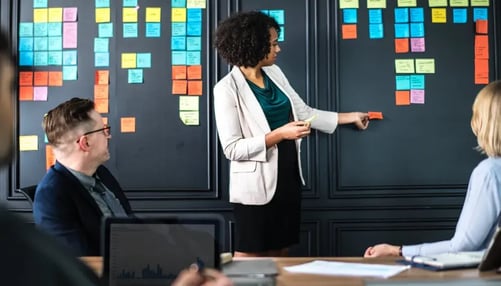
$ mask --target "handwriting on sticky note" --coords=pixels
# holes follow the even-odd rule
[[[120,119],[121,125],[121,132],[124,133],[134,133],[136,130],[136,118],[134,117],[123,117]]]

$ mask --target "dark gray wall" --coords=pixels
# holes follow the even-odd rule
[[[227,192],[228,178],[228,162],[220,152],[212,111],[211,88],[229,69],[212,48],[212,32],[219,21],[236,11],[275,9],[285,9],[285,42],[280,43],[282,50],[278,62],[299,94],[312,106],[332,111],[383,111],[385,120],[371,122],[369,130],[362,132],[343,125],[332,135],[315,132],[303,144],[302,156],[307,184],[303,189],[301,243],[293,248],[292,255],[329,256],[360,256],[367,246],[378,242],[413,243],[449,238],[452,234],[462,204],[469,175],[472,169],[483,157],[473,150],[475,142],[469,126],[473,98],[482,85],[473,85],[473,37],[472,8],[468,7],[468,24],[452,24],[451,7],[447,8],[448,24],[430,24],[429,11],[425,8],[426,53],[395,54],[393,47],[393,0],[383,12],[385,38],[371,41],[368,36],[366,1],[360,1],[358,12],[358,40],[341,40],[342,11],[338,9],[338,1],[318,0],[259,1],[255,0],[208,1],[203,14],[203,64],[204,93],[200,100],[200,127],[183,126],[178,118],[178,98],[170,94],[170,1],[149,1],[142,5],[162,7],[162,39],[137,38],[124,40],[121,36],[121,9],[122,1],[112,0],[112,18],[115,23],[115,37],[110,40],[110,111],[108,115],[113,134],[110,146],[112,159],[107,163],[124,187],[135,211],[142,215],[165,213],[180,215],[220,214],[226,221],[226,240],[223,245],[226,250],[232,250],[233,221]],[[78,7],[78,63],[79,77],[77,81],[64,83],[64,87],[50,89],[48,102],[22,102],[18,104],[17,135],[36,134],[43,138],[40,121],[46,111],[65,99],[75,96],[93,98],[93,66],[93,38],[98,35],[94,18],[94,1],[53,1],[49,6]],[[44,147],[38,152],[19,152],[12,165],[0,171],[0,197],[9,208],[31,219],[29,204],[13,190],[39,182],[45,171]],[[424,105],[394,106],[395,79],[394,60],[401,58],[431,58],[436,58],[436,74],[426,75],[426,101]],[[152,52],[152,69],[145,69],[145,85],[127,85],[126,73],[119,65],[120,52]],[[16,50],[17,22],[32,21],[32,0],[18,0],[0,4],[0,20],[3,28],[10,29]],[[490,80],[499,78],[499,29],[500,5],[492,0],[489,8]],[[123,116],[136,116],[136,134],[119,134],[119,118]],[[419,6],[427,7],[429,1],[417,0]]]

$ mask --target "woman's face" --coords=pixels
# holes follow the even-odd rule
[[[270,28],[269,32],[270,34],[270,50],[266,57],[260,61],[260,66],[269,66],[275,64],[276,59],[278,54],[281,50],[278,44],[278,35],[277,31],[273,28]]]

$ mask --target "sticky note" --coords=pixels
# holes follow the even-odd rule
[[[410,36],[416,38],[423,37],[425,36],[424,23],[410,23]]]
[[[98,52],[100,53],[96,52],[95,54],[94,52],[94,58],[95,64],[94,62],[95,67],[108,67],[109,65],[109,53],[107,52],[102,52],[104,53]]]
[[[395,62],[395,69],[396,73],[414,73],[414,59],[396,59]]]
[[[174,22],[186,22],[186,8],[172,8],[171,11],[171,21]]]
[[[55,164],[56,161],[55,157],[53,153],[52,146],[47,144],[45,147],[46,161],[46,170],[50,169],[51,166]]]
[[[23,135],[19,136],[19,150],[22,151],[37,151],[38,149],[38,136],[36,135]]]
[[[425,38],[411,38],[411,52],[425,52]]]
[[[125,7],[123,8],[122,9],[122,20],[124,23],[131,22],[137,22],[138,20],[138,13],[136,8]]]
[[[475,59],[489,59],[489,52],[488,35],[476,35],[475,38]]]
[[[416,73],[435,73],[435,59],[417,59],[415,60],[416,66]]]
[[[155,37],[157,38],[161,36],[161,27],[160,23],[146,23],[146,26],[145,37]]]
[[[196,36],[196,37],[189,36],[191,37],[186,37],[186,50],[191,51],[201,51],[202,47],[202,42],[201,37]]]
[[[359,0],[340,0],[339,3],[339,7],[340,9],[351,8],[359,8]]]
[[[63,66],[62,73],[63,71],[63,80],[76,80],[77,78],[77,66]]]
[[[465,8],[454,8],[453,11],[453,23],[467,23],[467,9]]]
[[[32,101],[33,99],[33,95],[34,89],[33,91],[33,86],[20,86],[19,89],[19,100],[22,101]]]
[[[143,83],[143,69],[129,69],[128,72],[128,83],[132,84],[136,84]]]
[[[33,51],[34,47],[34,41],[33,37],[20,37],[19,40],[19,51]]]
[[[37,66],[47,66],[48,64],[48,52],[34,52],[34,65]]]
[[[146,10],[146,22],[160,22],[161,20],[161,8],[159,7],[147,7]]]
[[[488,84],[489,82],[489,60],[487,59],[475,59],[474,61],[475,69],[474,74],[475,72],[474,79],[475,84]]]
[[[367,7],[368,9],[375,8],[386,8],[386,0],[367,0]]]
[[[178,7],[176,8],[182,7],[186,7],[186,0],[171,0],[171,6],[174,7]]]
[[[448,3],[448,0],[429,0],[428,6],[431,7],[447,7]]]
[[[202,66],[200,65],[193,65],[187,67],[187,78],[192,80],[193,79],[202,79]]]
[[[38,22],[48,22],[48,9],[44,8],[36,8],[38,9],[33,9],[33,22],[37,23]]]
[[[409,90],[410,88],[410,76],[406,75],[398,75],[400,76],[395,76],[396,82],[396,90]]]
[[[105,23],[110,22],[110,8],[96,8],[95,11],[95,19],[96,23]]]
[[[136,68],[137,59],[136,58],[136,53],[122,53],[121,58],[121,68],[125,69],[126,68]]]
[[[352,24],[358,23],[357,22],[357,9],[343,9],[343,23]]]
[[[34,51],[44,51],[48,50],[48,37],[34,37],[34,41],[33,48]]]
[[[177,95],[186,95],[187,93],[187,81],[185,80],[173,80],[172,83],[172,94]]]
[[[48,74],[48,82],[49,86],[62,86],[63,84],[62,75],[62,71],[49,71]]]
[[[185,36],[186,34],[186,23],[172,23],[171,26],[171,32],[172,36]]]
[[[409,9],[407,8],[395,8],[394,11],[394,22],[397,23],[405,23],[409,22]]]
[[[33,3],[33,8],[43,8],[48,6],[48,0],[34,0]]]
[[[48,71],[35,71],[34,74],[34,85],[37,86],[47,86],[48,84]]]
[[[137,1],[139,0],[123,0],[123,7],[134,7],[138,6],[138,2]]]
[[[151,53],[137,53],[136,56],[137,62],[136,66],[139,68],[151,68]]]
[[[394,24],[395,34],[395,38],[409,38],[410,34],[409,28],[409,24],[407,23],[396,23],[398,24]]]
[[[34,53],[32,52],[20,52],[19,55],[19,65],[22,66],[33,66],[34,60]]]
[[[48,36],[62,36],[62,23],[47,23],[47,32]]]
[[[126,38],[137,38],[138,36],[138,24],[136,23],[123,23],[123,37]]]
[[[110,0],[95,0],[95,6],[98,7],[110,7]]]
[[[384,31],[383,24],[369,24],[369,38],[372,39],[382,39],[384,36]]]
[[[197,111],[180,111],[179,115],[181,120],[183,123],[184,124],[188,126],[194,126],[199,125],[199,112]]]
[[[410,89],[425,89],[425,76],[423,75],[410,75]]]
[[[173,51],[171,52],[172,58],[172,65],[186,65],[186,51]]]
[[[447,12],[446,8],[432,8],[431,10],[432,19],[432,23],[446,23],[447,21],[446,10]]]
[[[410,93],[410,103],[413,104],[424,104],[425,102],[425,91],[423,90],[411,90]]]
[[[473,22],[475,22],[478,20],[488,20],[488,9],[486,8],[474,8],[473,11]]]
[[[98,25],[98,36],[101,38],[108,38],[113,37],[113,23],[102,23]]]
[[[410,22],[424,22],[424,9],[422,8],[410,8],[409,11],[410,18]]]
[[[47,61],[48,65],[58,65],[58,66],[62,65],[62,51],[49,51],[48,54]]]
[[[469,0],[450,0],[450,6],[453,7],[468,7],[469,5]]]
[[[72,22],[77,21],[78,9],[77,7],[67,7],[63,8],[63,21],[66,22]]]
[[[179,110],[182,111],[199,111],[199,98],[201,97],[195,96],[179,96]]]
[[[357,39],[357,25],[355,24],[343,24],[342,27],[342,39]]]
[[[206,0],[187,0],[186,5],[189,8],[200,8],[205,9],[206,7]]]
[[[33,72],[29,71],[22,71],[20,72],[19,73],[19,86],[29,86],[33,85],[33,79],[34,77]]]
[[[369,24],[382,24],[382,10],[380,9],[369,9],[368,14],[369,12]]]
[[[395,52],[398,53],[408,53],[409,51],[409,39],[407,38],[403,38],[399,39],[396,39],[394,40],[395,44]]]
[[[199,51],[187,51],[186,54],[186,64],[189,65],[200,65],[201,63],[201,52]]]
[[[48,22],[62,22],[63,20],[63,9],[60,7],[51,7],[53,8],[48,8]]]
[[[53,36],[55,37],[48,37],[48,49],[49,51],[60,50],[58,51],[62,50],[62,37],[58,36]]]
[[[122,133],[132,133],[136,132],[136,118],[134,117],[121,117],[120,120],[120,129]]]
[[[34,28],[33,23],[29,22],[23,22],[19,23],[19,29],[18,33],[19,37],[29,37],[33,36]]]
[[[396,105],[410,105],[410,91],[408,90],[403,90],[399,91],[396,91],[395,93],[396,101]]]
[[[482,20],[480,19],[475,22],[476,29],[476,33],[479,34],[487,34],[488,32],[488,21],[486,20]]]
[[[109,107],[109,100],[106,98],[94,98],[95,108],[95,110],[99,113],[108,113]]]
[[[189,80],[188,83],[187,90],[188,90],[187,94],[190,95],[194,95],[201,96],[203,93],[203,82],[200,80]]]
[[[173,65],[172,68],[172,79],[186,79],[187,77],[187,67],[184,65]]]
[[[109,70],[99,70],[95,71],[95,79],[94,83],[97,85],[105,85],[109,84]]]
[[[381,120],[383,119],[383,113],[381,112],[369,111],[368,114],[370,120],[376,120],[374,119]]]
[[[200,22],[188,22],[186,26],[186,34],[192,36],[201,36],[202,32],[202,23]]]
[[[279,25],[284,25],[285,23],[285,11],[283,10],[269,10],[269,16],[275,19]],[[200,20],[201,22],[201,19]]]
[[[65,22],[63,25],[63,48],[77,48],[77,31],[78,23],[74,22]]]
[[[38,86],[33,88],[33,100],[36,101],[47,101],[48,89],[48,87],[46,86]]]
[[[489,0],[471,0],[471,6],[489,6]]]
[[[109,52],[109,39],[107,38],[94,38],[94,52]]]
[[[184,36],[172,36],[171,39],[171,49],[174,50],[186,50],[186,37]]]
[[[106,85],[94,85],[94,98],[97,99],[104,99],[108,100],[109,98],[109,87],[106,83]]]

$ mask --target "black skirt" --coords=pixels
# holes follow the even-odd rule
[[[300,213],[301,199],[301,183],[298,166],[296,147],[294,140],[284,140],[278,144],[278,178],[276,190],[273,198],[268,204],[262,205],[246,205],[235,203],[233,206],[235,221],[235,250],[241,252],[259,252],[283,249],[299,242]]]

